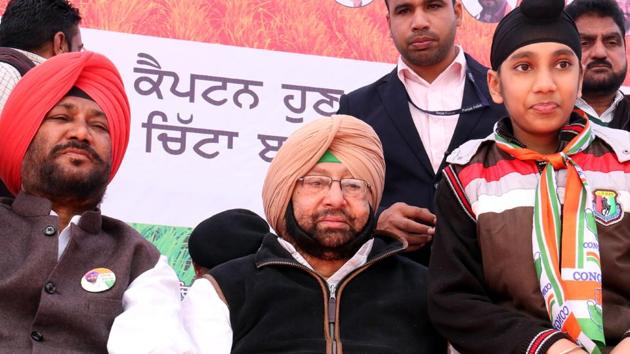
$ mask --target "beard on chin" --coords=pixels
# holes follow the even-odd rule
[[[583,95],[587,96],[604,96],[612,94],[619,90],[625,79],[626,73],[625,69],[620,72],[612,72],[610,75],[603,79],[589,79],[588,73],[584,75],[582,90]]]
[[[57,146],[39,162],[34,160],[28,151],[24,161],[24,168],[23,179],[26,189],[53,201],[66,201],[95,207],[103,199],[111,169],[111,162],[102,160],[89,144],[82,142],[72,141],[66,144]],[[87,173],[75,174],[69,171],[55,160],[65,148],[73,148],[85,150],[92,158],[93,167]]]
[[[418,30],[411,34],[403,46],[396,46],[401,55],[407,62],[420,67],[436,65],[446,59],[449,55],[454,45],[455,37],[455,26],[450,31],[441,37],[434,33],[428,30]],[[437,47],[425,51],[419,52],[408,49],[407,46],[411,39],[420,36],[426,36],[438,41]]]
[[[285,217],[286,221],[286,232],[291,241],[297,249],[313,257],[324,260],[342,260],[351,258],[368,239],[372,237],[372,233],[374,226],[372,220],[374,219],[370,209],[370,217],[362,230],[357,230],[350,225],[355,219],[344,214],[349,223],[349,228],[346,230],[332,229],[322,229],[317,226],[316,220],[325,215],[344,213],[341,211],[325,211],[312,217],[307,228],[302,228],[298,223],[294,215],[292,203],[289,203]]]
[[[94,168],[85,176],[72,176],[63,171],[63,167],[56,165],[54,161],[48,160],[39,170],[39,175],[41,183],[40,190],[52,199],[66,199],[92,201],[94,204],[98,204],[102,199],[105,192],[111,167],[109,164],[101,163]]]

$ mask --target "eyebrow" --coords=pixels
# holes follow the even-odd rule
[[[308,173],[308,174],[315,173],[323,174],[329,172],[322,168],[319,168],[316,164]]]
[[[513,60],[525,58],[528,58],[537,55],[533,52],[529,51],[523,51],[525,52],[515,53],[517,54],[513,54],[507,59]]]
[[[555,51],[552,53],[554,56],[565,55],[575,55],[575,54],[572,49],[568,49],[562,48],[564,49],[559,49]]]
[[[88,115],[93,116],[99,116],[106,117],[105,113],[103,111],[96,109],[89,109],[88,111]],[[61,107],[64,108],[68,110],[77,110],[76,106],[70,103],[59,103],[53,108],[57,107]]]
[[[508,59],[513,60],[534,57],[538,56],[539,55],[535,52],[531,51],[526,51],[518,53],[517,53],[510,56]],[[553,56],[568,55],[575,55],[575,53],[570,49],[563,48],[557,50],[552,53]]]
[[[615,31],[611,32],[602,34],[602,38],[608,39],[610,38],[621,39],[622,35],[618,32]],[[597,38],[599,34],[590,33],[586,32],[588,33],[580,33],[580,37],[582,38],[591,39]]]
[[[623,40],[623,36],[621,35],[617,32],[610,32],[612,33],[604,34],[603,37],[605,39],[610,39],[612,38],[621,40],[622,38]]]
[[[405,2],[396,5],[393,10],[396,11],[405,8],[409,7],[410,5],[408,1],[403,1]]]

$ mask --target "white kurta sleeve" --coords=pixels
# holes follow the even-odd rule
[[[190,339],[183,327],[181,319],[181,306],[179,281],[175,272],[169,265],[165,256],[160,256],[156,265],[133,280],[123,295],[123,312],[114,320],[107,346],[110,353],[194,353]]]
[[[233,334],[230,322],[230,317],[229,310],[226,304],[222,301],[214,287],[209,280],[202,278],[195,281],[188,291],[182,305],[182,315],[185,329],[188,331],[197,353],[220,354],[229,354],[231,350]]]

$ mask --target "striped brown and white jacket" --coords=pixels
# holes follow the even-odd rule
[[[437,234],[434,239],[430,268],[429,305],[430,314],[438,330],[463,353],[545,353],[549,346],[565,335],[552,329],[538,283],[532,256],[532,227],[534,195],[542,165],[537,161],[518,161],[498,148],[492,135],[485,139],[470,141],[453,152],[447,160],[450,164],[444,171],[445,177],[437,193]],[[593,125],[593,131],[596,137],[588,148],[572,157],[584,170],[594,197],[593,210],[597,220],[599,243],[585,247],[600,247],[602,266],[604,333],[610,350],[630,328],[630,132]],[[566,170],[556,171],[560,197],[562,202],[566,181]]]

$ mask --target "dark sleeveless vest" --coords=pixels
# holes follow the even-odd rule
[[[70,226],[71,238],[61,258],[57,259],[59,230],[57,217],[50,215],[51,205],[50,201],[21,192],[14,201],[5,197],[0,204],[0,247],[2,254],[0,261],[0,353],[106,353],[106,344],[114,318],[123,311],[122,297],[131,282],[142,273],[154,267],[159,258],[159,252],[135,231],[123,222],[103,216],[97,210],[85,212],[77,225]],[[81,287],[81,279],[88,271],[101,267],[109,268],[116,276],[116,282],[111,289],[98,293],[88,292]]]

